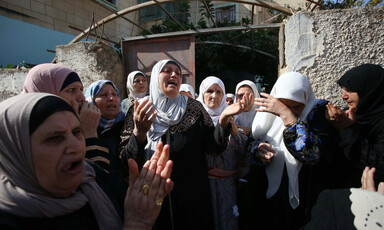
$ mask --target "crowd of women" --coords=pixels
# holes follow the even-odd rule
[[[279,76],[270,93],[259,93],[255,84],[248,80],[238,82],[234,94],[228,93],[222,80],[215,76],[208,76],[200,83],[198,95],[192,86],[182,83],[182,68],[176,60],[161,60],[153,66],[150,79],[141,71],[133,71],[128,76],[126,85],[128,97],[122,100],[119,90],[111,80],[100,80],[92,83],[84,93],[82,81],[75,71],[57,64],[39,64],[29,71],[21,93],[0,103],[0,126],[2,130],[0,142],[0,225],[2,229],[23,229],[30,226],[40,229],[203,229],[339,229],[350,229],[378,224],[376,216],[383,216],[383,207],[376,204],[384,200],[384,170],[384,93],[384,70],[380,65],[366,64],[348,70],[337,82],[343,90],[342,97],[349,105],[346,111],[330,102],[316,98],[308,79],[300,73],[290,72]],[[367,219],[365,210],[371,210]]]

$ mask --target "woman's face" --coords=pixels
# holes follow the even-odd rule
[[[120,110],[120,99],[117,92],[112,85],[107,83],[108,84],[105,84],[101,90],[96,96],[94,100],[96,105],[100,110],[101,116],[108,120],[115,119],[117,116]]]
[[[163,68],[159,75],[159,83],[161,91],[167,96],[173,98],[171,97],[175,97],[178,95],[179,91],[182,81],[180,70],[175,64],[167,63]]]
[[[249,86],[243,86],[239,88],[237,92],[236,97],[237,102],[238,102],[242,99],[246,92],[248,96],[249,95],[252,94],[251,100],[248,103],[245,107],[244,112],[247,112],[251,110],[253,106],[255,98],[253,91]]]
[[[137,74],[134,78],[133,83],[133,88],[135,92],[140,93],[145,93],[147,90],[148,85],[147,82],[146,78],[142,75],[141,74]]]
[[[73,113],[68,111],[61,111],[53,114],[46,119],[33,133],[30,138],[31,144],[32,159],[35,169],[37,179],[42,188],[49,193],[55,196],[69,196],[80,184],[83,177],[85,152],[86,152],[85,140],[82,134],[79,121]]]
[[[351,91],[344,87],[342,87],[343,91],[342,95],[342,99],[348,103],[349,110],[350,109],[355,109],[357,106],[359,101],[359,97],[357,92],[355,92]]]
[[[68,102],[73,108],[77,113],[81,107],[83,102],[85,99],[84,95],[83,94],[83,85],[81,82],[77,81],[70,84],[62,90],[60,92],[58,96],[62,98]]]
[[[231,97],[227,97],[226,99],[226,103],[227,105],[231,105],[235,102],[234,101]]]
[[[215,83],[216,84],[212,84],[206,91],[203,96],[204,102],[209,108],[214,109],[219,107],[223,98],[224,94],[222,90],[219,85]]]
[[[279,98],[278,100],[287,106],[293,113],[296,117],[299,117],[304,109],[305,107],[306,106],[302,103],[298,102],[288,99],[283,98]]]

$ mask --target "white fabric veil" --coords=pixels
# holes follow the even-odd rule
[[[146,156],[147,161],[151,157],[156,149],[157,144],[160,142],[162,136],[163,136],[170,126],[174,125],[180,122],[185,112],[187,104],[188,97],[183,95],[179,94],[175,97],[171,98],[166,96],[161,90],[159,84],[159,74],[166,64],[170,63],[175,64],[179,68],[181,74],[181,68],[179,64],[175,61],[171,60],[162,60],[155,64],[152,70],[151,77],[150,89],[149,98],[153,103],[156,108],[157,116],[155,120],[147,134],[147,138],[148,142],[145,148]]]
[[[270,164],[266,168],[266,172],[268,180],[268,187],[266,197],[269,198],[273,196],[277,191],[280,185],[285,163],[289,181],[289,199],[291,207],[295,209],[299,204],[299,194],[298,175],[302,166],[302,163],[295,159],[289,152],[285,146],[283,139],[283,131],[285,127],[281,119],[273,114],[264,112],[258,112],[255,117],[252,126],[252,135],[255,140],[259,139],[267,141],[274,147],[278,148]],[[305,121],[307,116],[317,102],[309,81],[304,75],[296,72],[289,72],[280,76],[277,80],[271,91],[271,95],[276,98],[283,98],[288,99],[305,104],[303,111],[298,119]]]
[[[256,114],[256,111],[257,105],[253,104],[253,107],[247,112],[243,112],[237,115],[236,118],[235,123],[241,126],[249,128],[252,128],[252,123],[254,118]],[[260,95],[255,84],[252,81],[246,80],[243,81],[237,84],[235,93],[236,91],[236,94],[240,87],[245,86],[249,86],[252,90],[256,99],[260,97]]]
[[[197,99],[200,103],[201,102],[205,109],[211,117],[215,127],[217,123],[223,110],[229,106],[226,103],[226,96],[224,83],[218,78],[214,76],[209,76],[202,81],[199,88],[199,95]],[[204,94],[207,90],[212,84],[217,84],[222,89],[223,93],[223,97],[219,107],[214,109],[209,108],[204,102]]]

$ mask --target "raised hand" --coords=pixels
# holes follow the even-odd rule
[[[83,101],[81,108],[78,115],[82,131],[83,134],[85,138],[98,137],[97,131],[97,127],[98,127],[101,115],[100,110],[94,105],[87,102],[89,101]]]
[[[262,97],[263,96],[267,98],[256,98],[254,103],[260,107],[256,109],[256,111],[261,112],[267,112],[275,115],[280,117],[283,121],[284,125],[285,125],[293,121],[296,117],[290,108],[289,108],[283,103],[276,98],[270,95],[265,93],[261,93]]]
[[[134,128],[133,133],[136,137],[139,142],[142,143],[146,140],[146,135],[155,119],[156,119],[157,113],[155,110],[155,105],[154,107],[153,102],[149,101],[149,98],[145,98],[142,103],[139,104],[137,100],[134,101],[134,112],[133,116],[134,122]]]
[[[361,189],[366,189],[364,190],[379,192],[384,194],[384,182],[381,182],[376,190],[375,186],[374,175],[374,174],[376,170],[373,166],[371,169],[367,166],[364,170],[361,178],[361,182],[362,184]]]
[[[129,176],[129,187],[126,196],[124,206],[125,213],[124,216],[124,229],[151,229],[157,218],[160,212],[163,200],[173,188],[173,183],[170,177],[172,170],[172,162],[169,158],[169,146],[159,143],[155,152],[151,159],[145,163],[139,175],[137,163],[132,159],[129,159],[128,163],[130,171]]]
[[[330,102],[326,105],[326,107],[325,116],[327,121],[335,128],[340,131],[343,130],[348,127],[355,123],[355,113],[356,109],[352,108],[350,109],[346,112],[342,111],[338,106],[334,105]]]

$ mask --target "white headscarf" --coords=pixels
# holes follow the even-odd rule
[[[188,97],[177,93],[177,96],[172,98],[168,97],[161,91],[159,83],[159,75],[162,70],[166,64],[170,63],[174,64],[179,68],[181,74],[181,68],[179,64],[175,61],[171,60],[161,60],[153,67],[151,75],[151,82],[150,87],[149,100],[153,102],[157,112],[157,116],[155,120],[147,134],[148,142],[145,148],[146,152],[146,159],[150,159],[156,149],[157,144],[160,142],[162,136],[163,136],[170,126],[174,125],[180,122],[185,112],[187,104]]]
[[[19,216],[26,217],[45,217],[50,218],[68,214],[80,209],[88,202],[94,213],[100,229],[122,229],[122,222],[112,203],[108,197],[98,185],[95,180],[96,175],[94,169],[86,161],[84,164],[84,175],[81,184],[77,190],[73,191],[73,194],[67,197],[57,198],[50,195],[43,189],[37,179],[33,162],[32,157],[29,126],[31,113],[36,104],[45,97],[56,97],[61,100],[63,100],[54,95],[45,93],[30,93],[26,94],[21,94],[10,98],[0,103],[0,138],[0,210]]]
[[[131,97],[135,99],[139,99],[145,97],[147,91],[143,93],[138,93],[134,90],[133,86],[133,82],[136,76],[138,75],[142,75],[147,81],[148,83],[148,79],[147,77],[143,72],[139,71],[133,71],[128,75],[127,80],[126,86],[129,92],[129,97]]]
[[[255,117],[252,126],[252,134],[255,140],[259,139],[267,141],[274,147],[280,148],[276,152],[270,164],[266,169],[266,172],[268,180],[268,187],[266,197],[269,198],[273,196],[277,191],[280,185],[285,163],[289,180],[289,200],[291,207],[295,209],[299,204],[299,194],[298,175],[302,165],[302,163],[295,159],[286,148],[283,139],[283,131],[285,127],[281,119],[273,114],[264,112],[258,112]],[[283,98],[292,100],[298,102],[303,103],[305,106],[299,118],[301,121],[306,121],[307,116],[317,102],[309,81],[304,75],[296,72],[290,72],[280,76],[273,87],[270,94],[276,98]]]
[[[256,111],[257,105],[253,104],[253,107],[247,112],[243,112],[237,115],[236,118],[235,123],[241,126],[249,128],[252,128],[252,123],[254,118],[256,114]],[[236,94],[241,86],[249,86],[252,90],[255,97],[255,98],[259,98],[260,96],[256,86],[253,82],[248,80],[245,80],[237,84],[236,89]]]
[[[218,78],[214,76],[209,76],[202,81],[199,88],[199,95],[197,99],[199,101],[200,101],[208,113],[211,117],[214,124],[215,125],[216,125],[219,119],[221,114],[228,106],[226,103],[226,96],[224,83]],[[222,89],[223,93],[223,97],[219,107],[214,109],[209,108],[204,102],[204,94],[207,90],[207,89],[213,85],[214,84],[218,84],[221,89]]]
[[[235,95],[231,93],[227,93],[226,95],[227,99],[228,97],[233,99],[234,103],[236,98]]]
[[[195,92],[192,86],[188,84],[181,84],[181,86],[179,90],[180,93],[182,91],[186,92],[190,92],[192,97],[195,98]]]

